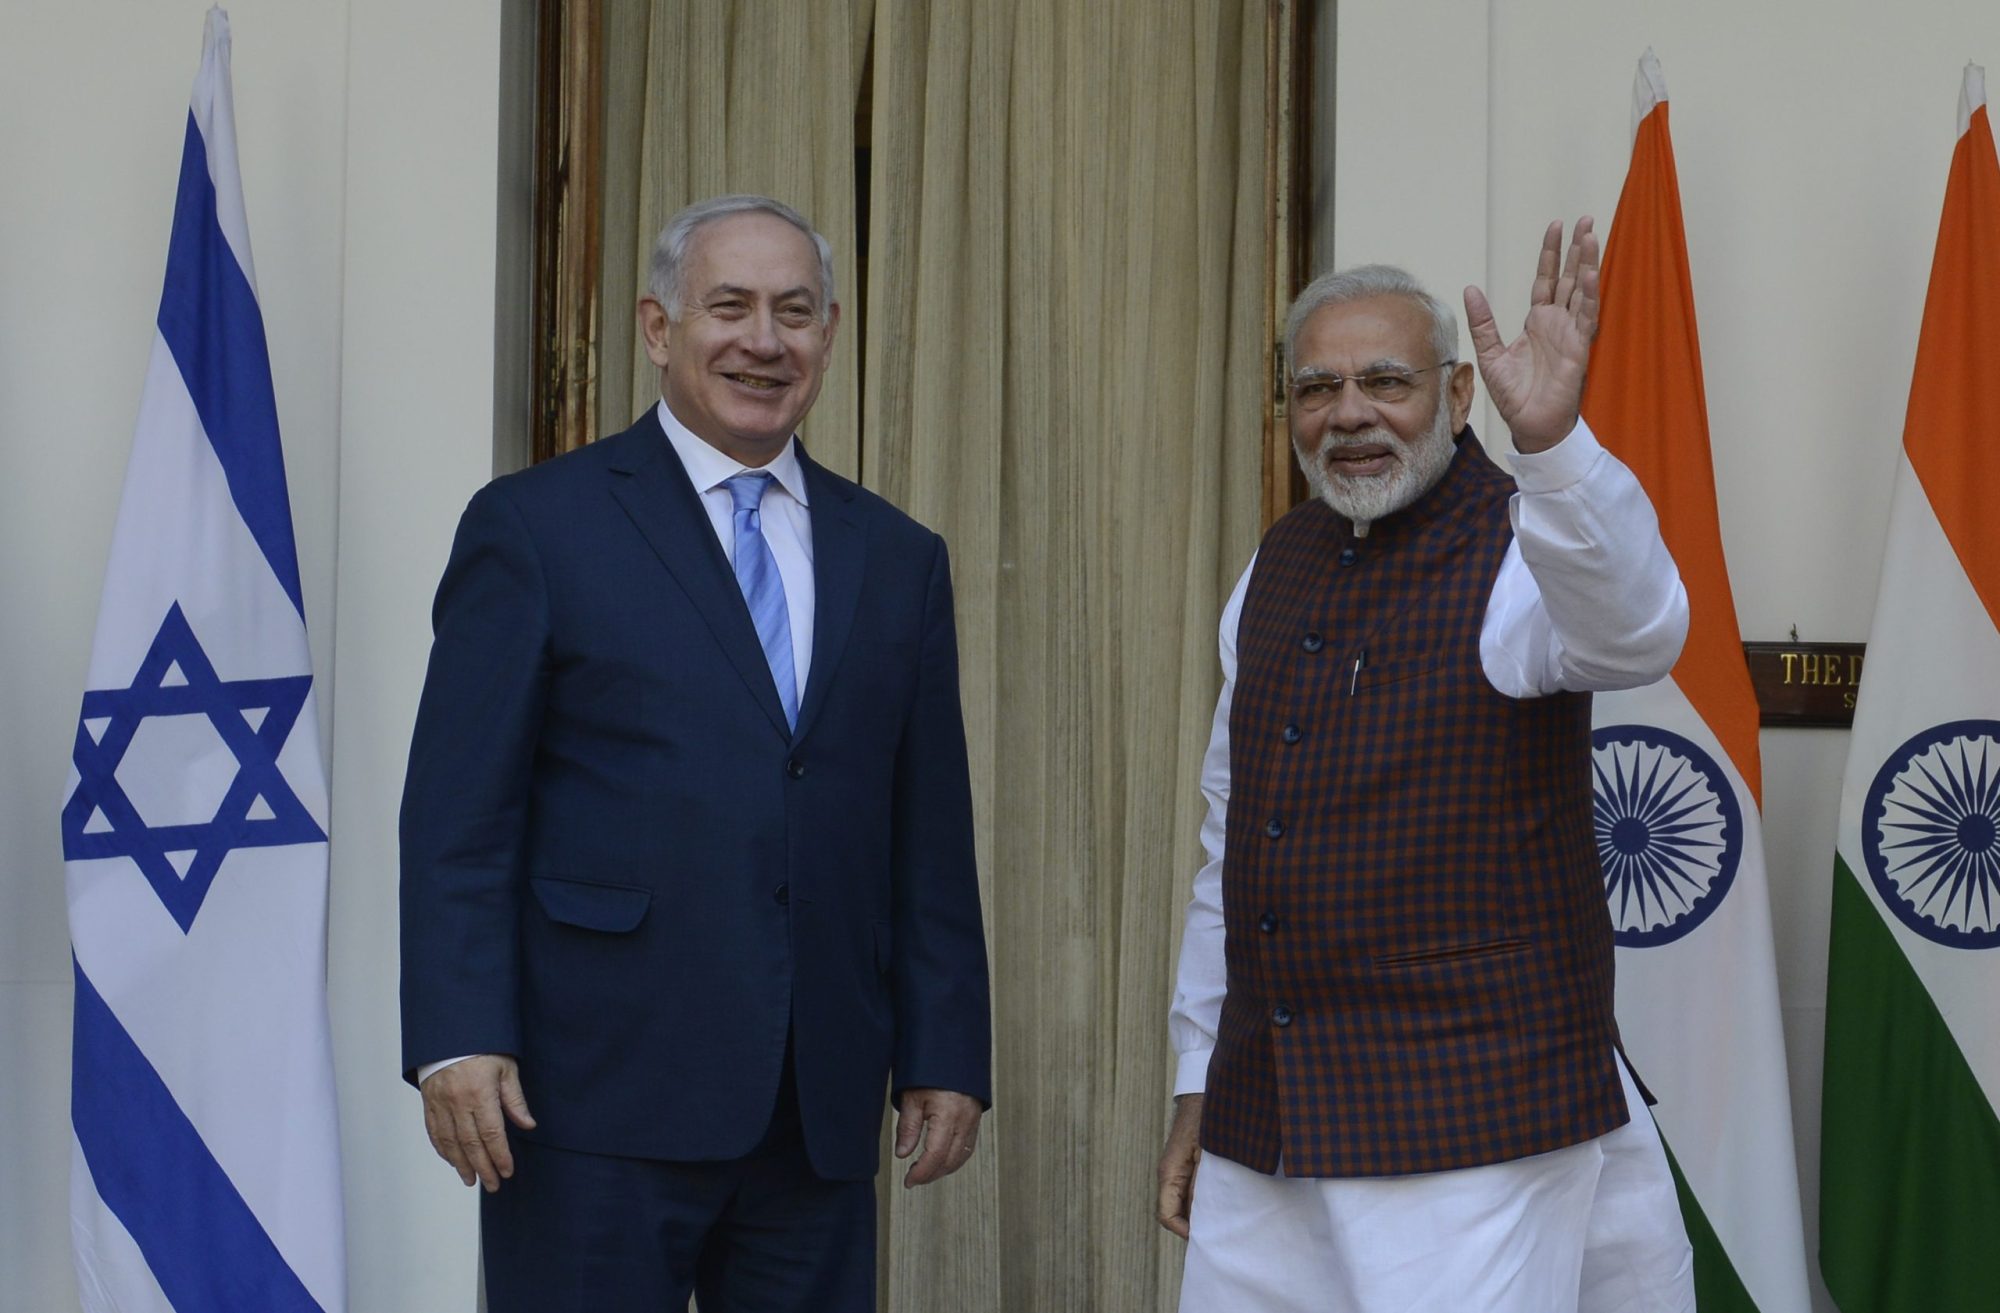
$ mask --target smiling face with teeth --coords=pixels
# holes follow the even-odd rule
[[[1407,507],[1433,487],[1451,461],[1455,435],[1465,427],[1473,396],[1473,369],[1461,363],[1419,377],[1415,389],[1401,401],[1381,402],[1366,397],[1358,385],[1344,384],[1333,402],[1315,414],[1295,405],[1287,414],[1293,445],[1312,492],[1346,518],[1363,525]],[[1377,369],[1422,370],[1435,366],[1431,320],[1422,306],[1407,296],[1384,294],[1326,305],[1312,314],[1301,327],[1294,348],[1293,374],[1336,373],[1348,379]]]
[[[674,415],[701,439],[748,466],[762,466],[779,454],[817,397],[830,358],[839,316],[839,305],[821,306],[818,254],[806,234],[777,216],[759,211],[727,215],[702,225],[690,238],[680,281],[684,292],[674,313],[651,295],[640,300],[639,317],[649,357],[661,371],[661,394]]]

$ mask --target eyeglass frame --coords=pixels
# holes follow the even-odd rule
[[[1357,384],[1367,399],[1378,404],[1396,404],[1414,393],[1416,376],[1453,367],[1462,362],[1455,358],[1448,358],[1431,366],[1412,369],[1397,367],[1373,367],[1361,373],[1349,375],[1314,369],[1294,374],[1285,385],[1286,397],[1292,407],[1300,410],[1317,411],[1325,406],[1309,406],[1299,398],[1297,390],[1301,384],[1330,384],[1331,388],[1324,405],[1335,405],[1345,384],[1351,381]],[[1393,381],[1410,387],[1411,392],[1391,398],[1381,398],[1368,395],[1369,380]]]

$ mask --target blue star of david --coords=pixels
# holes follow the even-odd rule
[[[234,849],[322,842],[326,837],[278,768],[277,759],[301,711],[311,683],[310,675],[222,682],[177,603],[171,607],[129,688],[86,691],[72,757],[81,780],[61,813],[64,854],[68,861],[125,857],[134,861],[184,933],[190,929],[225,857]],[[210,821],[149,827],[120,785],[116,772],[141,723],[149,717],[205,715],[237,761],[237,772]],[[168,855],[192,853],[183,876]],[[94,814],[101,812],[109,827],[85,832]],[[109,719],[94,739],[86,722]],[[165,682],[177,666],[184,683]],[[246,713],[265,712],[254,728]],[[268,813],[252,817],[260,799]]]

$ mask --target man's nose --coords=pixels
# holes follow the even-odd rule
[[[1380,421],[1380,414],[1372,401],[1366,396],[1358,383],[1350,379],[1341,386],[1327,415],[1326,425],[1331,432],[1357,432],[1376,427]]]
[[[772,359],[782,354],[783,348],[775,318],[772,312],[760,309],[750,317],[744,346],[747,350],[761,358]]]

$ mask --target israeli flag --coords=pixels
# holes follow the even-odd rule
[[[194,86],[157,327],[105,582],[61,821],[75,971],[72,1222],[81,1304],[90,1313],[284,1313],[345,1308],[342,1197],[326,997],[327,802],[300,585],[271,378],[244,214],[231,107],[228,16],[208,12],[202,63]]]

